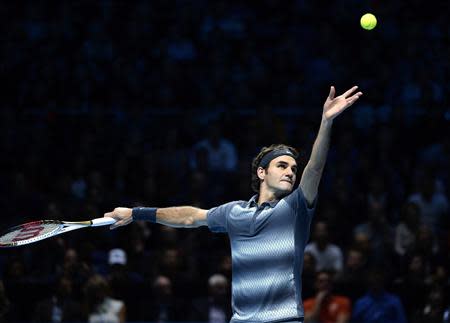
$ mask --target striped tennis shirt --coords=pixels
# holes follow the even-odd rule
[[[301,276],[303,264],[303,254],[306,243],[309,238],[310,225],[315,206],[308,208],[307,203],[299,186],[283,199],[257,205],[257,194],[248,201],[235,201],[210,209],[207,214],[207,221],[209,229],[214,232],[227,232],[230,241],[232,256],[232,303],[233,315],[230,322],[276,322],[299,319],[303,319],[304,313],[301,298]]]

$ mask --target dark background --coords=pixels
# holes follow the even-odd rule
[[[0,4],[1,51],[0,68],[2,83],[0,115],[0,204],[3,228],[38,219],[83,220],[98,217],[118,206],[153,206],[194,205],[206,209],[235,199],[250,199],[250,164],[261,147],[283,142],[300,149],[300,168],[305,165],[320,123],[321,113],[330,85],[335,85],[339,94],[356,84],[365,95],[335,121],[332,137],[332,145],[321,186],[316,219],[328,222],[331,242],[338,245],[344,253],[355,244],[353,233],[358,225],[370,222],[370,211],[377,208],[384,220],[383,254],[366,253],[366,269],[383,266],[388,274],[388,289],[400,296],[409,318],[426,305],[429,291],[442,290],[448,306],[449,221],[448,216],[450,138],[448,1],[273,1],[198,1],[107,1],[9,2]],[[159,275],[171,276],[176,299],[189,299],[207,296],[207,277],[219,271],[229,276],[227,236],[211,234],[206,228],[194,230],[172,230],[145,223],[134,224],[112,232],[103,228],[74,232],[25,247],[0,251],[0,271],[4,286],[1,315],[5,322],[31,321],[37,303],[50,295],[59,277],[70,277],[74,287],[73,298],[83,303],[83,286],[94,272],[109,278],[108,251],[119,246],[128,253],[127,271],[131,274],[132,298],[150,302],[153,279]],[[394,249],[396,231],[407,202],[420,194],[427,202],[420,207],[422,224],[411,230],[416,242],[402,255]],[[199,148],[198,142],[215,137],[228,140],[228,149],[235,152],[237,159],[226,169],[210,162],[208,152]],[[419,304],[408,307],[407,293],[398,282],[406,280],[413,255],[420,255],[422,263]],[[126,300],[129,321],[149,320],[144,310],[129,300],[129,294],[114,291],[114,297]],[[379,25],[370,32],[359,27],[359,19],[366,11],[376,14]],[[163,265],[168,253],[176,254],[179,277],[172,277]],[[76,261],[67,263],[68,254],[76,253]],[[66,266],[80,266],[70,272]],[[431,212],[434,219],[423,218]]]

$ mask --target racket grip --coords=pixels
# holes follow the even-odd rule
[[[102,226],[114,224],[116,221],[116,220],[110,217],[102,217],[104,218],[100,218],[92,219],[91,222],[92,222],[91,226]]]

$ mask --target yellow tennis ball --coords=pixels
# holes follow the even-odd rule
[[[377,25],[377,21],[376,17],[372,14],[371,13],[367,13],[363,15],[360,20],[361,27],[367,30],[372,30]]]

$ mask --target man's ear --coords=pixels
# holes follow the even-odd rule
[[[262,167],[258,167],[257,171],[257,175],[260,180],[264,180],[264,178],[266,174],[266,172],[264,168]]]

